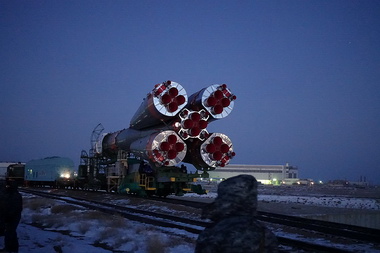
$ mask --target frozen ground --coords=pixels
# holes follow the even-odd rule
[[[262,201],[278,203],[294,203],[307,205],[322,206],[341,208],[363,209],[380,210],[380,203],[375,199],[352,198],[344,197],[314,196],[294,196],[272,195],[259,195],[258,200]]]
[[[151,226],[127,220],[120,217],[107,215],[94,211],[89,211],[77,206],[68,205],[62,202],[37,198],[23,194],[24,208],[21,222],[18,228],[18,233],[20,245],[20,253],[29,252],[33,253],[56,252],[84,253],[111,252],[170,253],[179,252],[184,253],[193,252],[196,235],[174,230],[164,231]],[[259,195],[259,200],[268,202],[295,203],[307,205],[328,206],[332,207],[380,210],[380,204],[376,199],[352,198],[340,196],[295,196],[277,195],[273,193]],[[200,198],[215,198],[216,193],[210,193]],[[189,194],[185,197],[199,197],[199,195]],[[3,238],[0,238],[0,247],[3,247]],[[166,207],[165,212],[170,212]]]
[[[380,210],[380,204],[379,199],[369,198],[355,198],[340,196],[312,196],[292,195],[292,196],[272,194],[258,194],[258,200],[261,201],[277,203],[294,203],[308,205],[320,206],[341,208],[364,209]],[[218,195],[215,193],[210,193],[206,195],[188,194],[183,198],[214,198]]]
[[[147,225],[127,220],[121,217],[107,215],[94,211],[89,211],[77,206],[67,205],[61,202],[31,197],[28,195],[23,195],[24,207],[20,224],[17,230],[20,244],[20,253],[68,252],[73,253],[133,252],[140,253],[161,253],[193,252],[196,236],[182,231],[177,231],[173,229],[165,232],[154,227]],[[3,248],[3,238],[1,238],[0,247]]]

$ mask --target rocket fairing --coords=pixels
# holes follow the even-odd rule
[[[225,134],[217,133],[210,134],[206,128],[210,122],[228,116],[233,109],[236,96],[232,94],[225,84],[209,86],[195,93],[188,98],[185,89],[177,82],[167,81],[156,85],[144,100],[131,120],[129,128],[114,132],[101,135],[94,147],[96,154],[108,157],[115,157],[120,149],[126,151],[152,163],[157,167],[166,166],[174,166],[183,161],[192,164],[198,169],[211,169],[219,166],[224,168],[235,155],[231,141]]]

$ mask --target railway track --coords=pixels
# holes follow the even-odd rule
[[[116,205],[114,204],[91,200],[87,200],[82,198],[74,197],[66,197],[59,194],[30,190],[24,189],[20,189],[21,192],[27,193],[47,198],[63,201],[67,203],[82,206],[92,210],[96,210],[105,213],[113,215],[117,215],[121,216],[130,220],[136,221],[147,224],[169,228],[175,228],[187,231],[191,233],[198,234],[203,230],[205,226],[209,225],[209,223],[181,217],[159,213]]]
[[[268,224],[291,227],[297,230],[302,231],[301,235],[277,236],[280,244],[280,251],[285,252],[296,252],[301,250],[307,252],[366,252],[360,250],[361,245],[366,245],[371,244],[380,251],[380,245],[378,245],[380,234],[378,230],[370,229],[327,222],[306,219],[297,217],[269,213],[259,212],[258,219]],[[212,224],[204,221],[144,210],[97,201],[85,199],[80,197],[69,197],[58,194],[32,190],[28,189],[20,189],[20,191],[31,194],[62,201],[106,213],[121,216],[131,220],[159,227],[177,229],[183,230],[193,234],[199,234],[205,227]],[[190,201],[182,201],[160,198],[161,201],[190,206],[199,208],[205,205]],[[309,233],[313,233],[313,238],[302,238],[305,231]],[[339,238],[339,241],[343,241],[343,244],[332,243],[330,238]],[[319,240],[319,244],[314,242]]]
[[[380,230],[376,229],[331,222],[310,219],[299,217],[280,214],[258,211],[258,219],[264,222],[283,225],[302,229],[306,229],[334,236],[341,236],[347,238],[374,243],[380,242]],[[207,204],[199,202],[190,201],[174,199],[162,199],[162,201],[174,204],[180,204],[189,206],[197,208],[201,208]],[[161,198],[156,198],[159,200]]]

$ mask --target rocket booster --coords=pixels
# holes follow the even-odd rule
[[[233,109],[236,96],[231,93],[226,84],[218,85],[212,85],[193,94],[188,98],[186,91],[179,83],[167,81],[155,86],[147,95],[131,120],[129,128],[111,133],[103,133],[93,147],[97,155],[108,157],[115,157],[119,150],[123,150],[148,161],[158,167],[165,166],[174,166],[183,161],[192,164],[199,169],[210,169],[228,164],[235,154],[231,140],[225,135],[220,133],[209,133],[206,128],[210,122],[228,116]]]
[[[119,150],[124,150],[133,153],[135,156],[140,157],[153,163],[157,166],[173,166],[181,162],[184,158],[186,154],[186,144],[173,130],[150,130],[142,131],[129,128],[117,132],[105,134],[99,139],[96,145],[96,153],[109,157],[116,156]]]
[[[194,164],[195,168],[208,168],[223,167],[228,164],[230,160],[235,156],[235,152],[233,150],[233,146],[231,140],[225,134],[219,133],[212,133],[204,142],[198,139],[188,143],[188,151],[183,161]]]
[[[234,106],[234,100],[236,100],[236,96],[232,94],[230,90],[228,89],[226,83],[221,85],[212,85],[197,92],[190,96],[189,99],[188,107],[194,110],[198,110],[203,108],[210,114],[212,119],[219,119],[224,118],[230,114]]]
[[[156,84],[152,92],[148,93],[147,97],[145,98],[133,117],[130,122],[130,127],[139,130],[157,125],[170,119],[174,116],[186,106],[187,100],[187,95],[185,89],[178,83],[170,81],[166,81],[161,84]]]

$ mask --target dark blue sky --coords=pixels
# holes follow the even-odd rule
[[[97,123],[102,123],[107,133],[128,127],[130,120],[145,96],[156,84],[169,79],[178,82],[191,94],[209,85],[226,83],[237,96],[234,110],[227,118],[210,124],[208,131],[226,133],[232,140],[237,154],[232,163],[255,164],[291,164],[299,167],[300,178],[358,180],[362,175],[373,183],[380,183],[380,1],[124,1],[2,1],[0,6],[0,161],[27,161],[54,155],[70,157],[78,165],[81,150],[90,148],[90,134]]]

